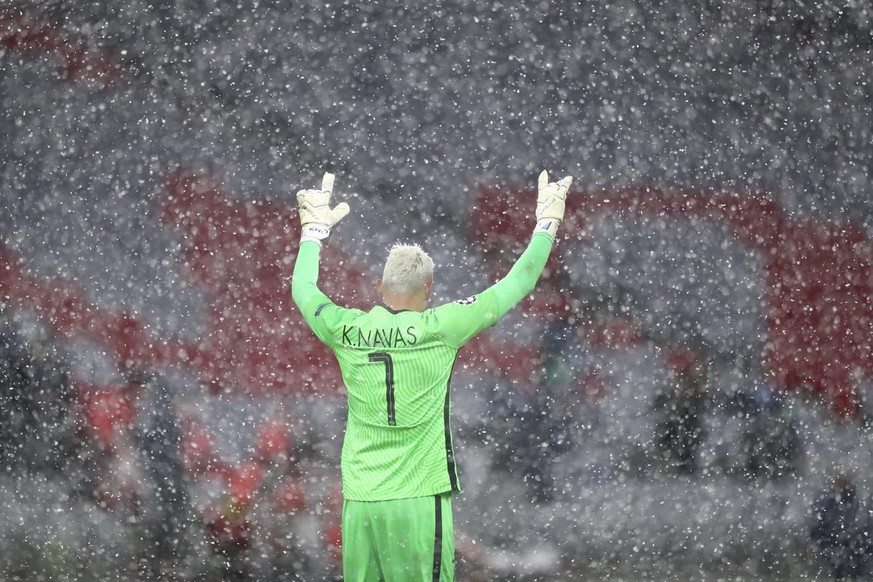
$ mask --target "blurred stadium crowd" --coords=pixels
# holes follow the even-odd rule
[[[453,412],[464,490],[456,503],[459,573],[465,580],[662,579],[778,579],[861,578],[871,575],[873,391],[873,215],[870,196],[873,11],[864,2],[571,2],[513,8],[492,3],[416,2],[374,5],[197,0],[120,3],[14,2],[0,6],[0,201],[0,496],[0,572],[9,580],[330,580],[339,575],[339,458],[345,405],[338,371],[291,307],[286,286],[298,244],[292,192],[332,168],[354,211],[324,251],[322,285],[339,302],[366,307],[386,249],[395,239],[418,240],[436,258],[438,301],[468,297],[506,271],[527,237],[532,178],[542,167],[576,177],[566,225],[538,292],[490,334],[465,349],[453,380]]]

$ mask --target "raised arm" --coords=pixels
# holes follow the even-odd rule
[[[566,196],[573,179],[568,176],[555,183],[548,183],[548,172],[544,171],[539,175],[537,204],[535,212],[536,226],[529,245],[505,277],[481,293],[468,299],[441,306],[433,310],[438,322],[441,335],[448,344],[459,347],[481,331],[492,326],[522,299],[532,291],[544,268],[553,245],[558,227],[563,220]]]
[[[563,220],[566,196],[573,177],[567,176],[555,183],[548,183],[548,173],[543,169],[538,178],[538,191],[537,204],[535,212],[536,224],[532,238],[527,248],[506,276],[490,288],[498,296],[498,318],[504,315],[523,298],[532,292],[544,268],[552,247],[558,227]]]
[[[322,243],[328,236],[332,227],[349,213],[349,206],[344,202],[331,209],[329,204],[334,182],[334,174],[324,173],[321,190],[302,190],[297,193],[298,208],[301,222],[301,241],[292,276],[292,299],[299,309],[310,328],[322,339],[321,321],[317,317],[326,307],[334,305],[330,298],[321,291],[317,285],[319,270],[319,257]]]

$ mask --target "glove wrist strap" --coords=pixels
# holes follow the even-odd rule
[[[328,237],[330,233],[330,228],[322,224],[308,223],[303,225],[301,233],[301,241],[306,240],[311,240],[320,243]]]
[[[547,232],[554,237],[556,236],[557,230],[560,223],[558,220],[549,218],[550,219],[542,219],[538,220],[535,228],[533,233],[543,232]]]

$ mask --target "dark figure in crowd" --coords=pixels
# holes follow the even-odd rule
[[[556,492],[553,466],[560,455],[570,450],[572,446],[569,428],[573,423],[570,391],[575,389],[575,373],[567,358],[570,340],[575,330],[565,318],[555,317],[543,337],[541,374],[536,388],[530,396],[531,401],[527,413],[520,416],[515,440],[509,436],[509,442],[516,441],[520,460],[523,465],[523,474],[533,501],[538,503],[552,501]]]
[[[870,572],[870,556],[873,549],[873,522],[868,509],[859,500],[856,486],[851,476],[841,472],[834,478],[832,483],[814,503],[812,510],[813,522],[810,531],[810,536],[818,551],[819,556],[824,562],[831,576],[838,580],[863,577]]]
[[[190,508],[186,480],[180,454],[182,433],[174,406],[174,387],[162,376],[136,372],[130,376],[129,387],[137,393],[137,416],[134,434],[138,450],[150,484],[148,497],[144,500],[143,511],[144,524],[148,537],[147,542],[157,558],[172,561],[179,558],[183,552],[182,544],[190,516]]]
[[[773,390],[764,392],[765,397],[757,399],[756,405],[751,412],[751,420],[743,441],[743,450],[746,455],[745,475],[750,478],[764,477],[771,479],[779,479],[795,475],[799,472],[804,456],[803,446],[797,419],[780,395]]]
[[[705,368],[701,363],[680,367],[676,372],[675,381],[657,394],[652,407],[657,417],[655,429],[655,444],[665,467],[681,474],[694,474],[697,470],[697,458],[699,449],[705,438],[705,431],[703,420],[707,400],[705,390]]]
[[[520,473],[523,477],[531,502],[544,503],[553,501],[556,491],[553,468],[559,456],[570,449],[572,444],[569,428],[573,422],[567,394],[575,380],[574,372],[566,356],[569,339],[573,331],[565,318],[554,318],[543,337],[539,366],[540,370],[535,384],[501,388],[495,391],[491,401],[497,406],[492,417],[499,419],[500,432],[505,435],[495,450],[495,467],[508,472],[507,478]]]
[[[547,398],[528,386],[520,389],[504,388],[494,397],[502,438],[496,448],[494,461],[497,468],[508,473],[506,479],[521,474],[528,491],[530,502],[545,503],[553,500],[555,493],[555,481],[552,469],[557,457],[570,447],[568,431],[556,421],[557,414],[548,403]]]
[[[72,452],[74,428],[74,422],[70,414],[72,390],[64,365],[51,342],[29,342],[24,339],[15,324],[0,315],[0,469],[7,471],[24,471],[48,476],[66,474],[70,471],[69,465],[74,456]]]

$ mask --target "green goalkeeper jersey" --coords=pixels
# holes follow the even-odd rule
[[[432,495],[460,490],[450,427],[450,384],[454,363],[461,347],[478,333],[490,327],[532,290],[544,267],[553,244],[551,234],[540,232],[533,236],[528,247],[505,277],[478,295],[422,311],[394,311],[381,305],[366,311],[339,307],[317,287],[320,244],[309,241],[301,242],[292,279],[292,295],[305,320],[316,336],[332,350],[338,361],[348,396],[348,417],[342,452],[341,467],[343,494],[346,499],[358,501],[380,501]]]

